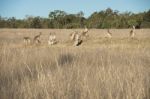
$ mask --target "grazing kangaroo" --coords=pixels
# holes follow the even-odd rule
[[[23,38],[24,42],[25,45],[29,45],[31,42],[31,38],[29,37],[25,37]]]
[[[33,38],[33,42],[36,44],[40,44],[41,43],[40,38],[40,36],[43,34],[41,32]]]

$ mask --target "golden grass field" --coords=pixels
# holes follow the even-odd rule
[[[71,29],[8,29],[0,29],[0,99],[150,99],[150,29],[144,29],[136,30],[136,35],[134,39],[128,38],[130,29],[111,29],[113,36],[111,39],[105,38],[107,30],[103,29],[91,29],[89,32],[89,38],[82,43],[81,46],[76,47],[72,46],[72,43],[69,38],[69,34],[75,30]],[[43,42],[37,46],[33,45],[25,46],[23,43],[23,37],[28,36],[32,38],[40,32],[42,32],[41,41]],[[55,32],[58,40],[58,44],[51,46],[47,46],[48,34],[51,32]],[[76,29],[76,31],[81,31],[81,29]]]

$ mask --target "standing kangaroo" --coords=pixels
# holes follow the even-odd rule
[[[29,45],[31,42],[31,38],[29,37],[25,37],[23,38],[25,45]]]
[[[43,34],[41,32],[33,38],[33,42],[36,44],[40,44],[41,43],[40,38],[40,36]]]
[[[133,26],[131,31],[130,32],[130,38],[134,38],[135,36],[135,26]]]

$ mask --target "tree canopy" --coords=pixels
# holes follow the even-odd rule
[[[150,10],[146,12],[138,13],[134,14],[136,13],[129,12],[119,13],[119,11],[110,9],[111,8],[106,8],[108,9],[97,12],[92,13],[88,18],[86,18],[84,17],[84,13],[81,11],[76,14],[71,14],[64,12],[66,11],[56,10],[52,11],[48,14],[48,18],[44,18],[37,16],[36,17],[30,16],[26,16],[26,18],[24,19],[16,19],[15,17],[7,18],[0,16],[0,28],[68,28],[82,28],[85,26],[87,26],[89,28],[98,28],[102,29],[107,28],[128,28],[135,24],[136,28],[150,28]]]

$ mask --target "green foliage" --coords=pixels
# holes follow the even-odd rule
[[[135,14],[130,12],[119,13],[119,11],[115,10],[110,9],[112,8],[108,8],[105,10],[103,10],[99,12],[95,12],[90,16],[87,18],[84,17],[84,13],[81,11],[76,14],[69,14],[63,11],[59,10],[55,10],[49,13],[48,18],[36,17],[30,16],[26,16],[26,18],[21,20],[22,19],[17,19],[14,17],[8,18],[4,18],[0,16],[0,28],[82,28],[85,26],[89,27],[90,28],[128,28],[134,25],[138,28],[142,27],[143,28],[150,28],[150,10],[146,12],[140,13]]]
[[[41,22],[41,21],[40,17],[36,17],[32,19],[34,20],[31,21],[31,23],[30,27],[33,28],[41,28],[42,27]]]

